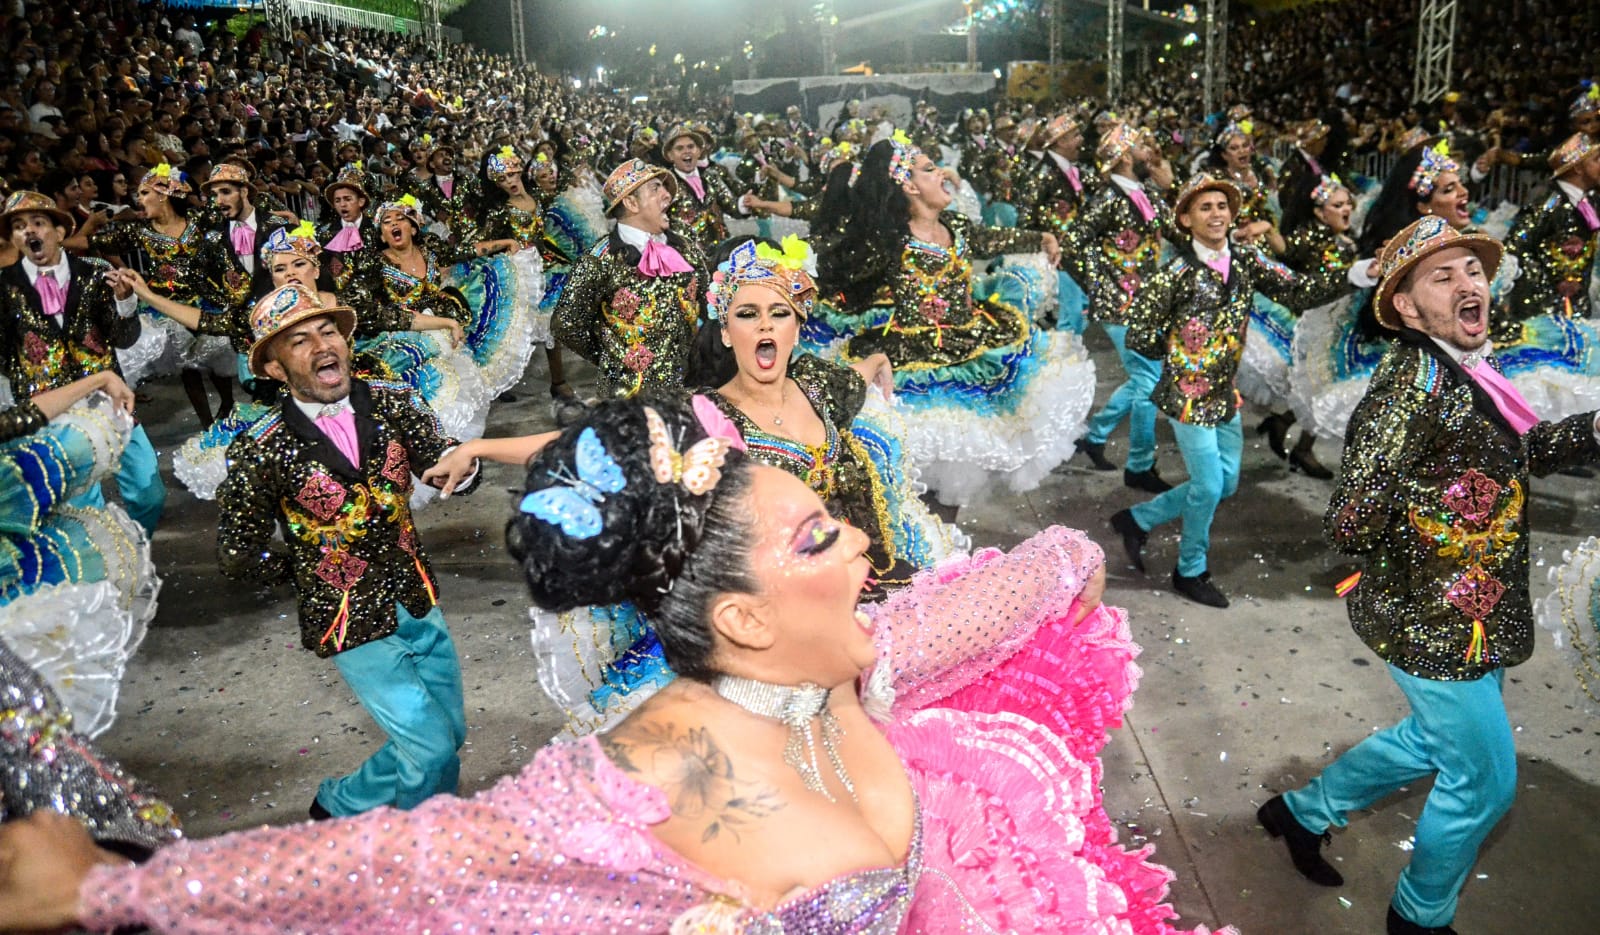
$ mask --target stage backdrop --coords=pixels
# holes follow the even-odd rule
[[[995,99],[997,82],[991,73],[966,73],[815,77],[735,81],[733,87],[735,108],[742,112],[780,114],[791,104],[798,104],[809,122],[825,132],[835,126],[849,101],[861,99],[863,116],[881,104],[896,126],[909,126],[916,102],[925,99],[938,107],[941,117],[949,123],[963,107],[989,107]]]

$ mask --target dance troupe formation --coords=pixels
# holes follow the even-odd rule
[[[0,274],[0,352],[15,404],[4,412],[0,748],[0,926],[182,931],[853,932],[1170,933],[1169,870],[1120,844],[1102,805],[1100,752],[1141,677],[1125,613],[1101,602],[1106,559],[1085,533],[1052,526],[1007,553],[972,545],[945,517],[998,482],[1025,492],[1074,455],[1105,471],[1107,438],[1129,421],[1125,482],[1153,497],[1108,519],[1134,567],[1156,526],[1182,524],[1173,589],[1198,603],[1227,607],[1208,565],[1210,525],[1240,479],[1242,396],[1273,414],[1259,430],[1296,470],[1331,480],[1311,449],[1315,437],[1346,440],[1325,533],[1366,570],[1342,586],[1354,626],[1410,700],[1408,718],[1363,740],[1307,785],[1267,801],[1258,817],[1311,882],[1339,886],[1324,832],[1409,781],[1438,775],[1386,919],[1389,933],[1447,933],[1478,848],[1515,796],[1515,755],[1500,682],[1534,647],[1528,564],[1528,478],[1600,460],[1600,373],[1587,289],[1600,223],[1588,194],[1600,183],[1600,100],[1574,107],[1581,130],[1551,154],[1552,190],[1500,238],[1471,226],[1469,182],[1446,137],[1420,138],[1367,198],[1320,167],[1331,128],[1304,124],[1279,186],[1237,109],[1195,167],[1176,166],[1137,120],[1069,111],[1041,121],[967,115],[951,134],[923,107],[910,134],[850,116],[824,138],[791,113],[721,153],[706,126],[637,127],[620,154],[494,145],[461,177],[450,145],[432,145],[401,190],[352,163],[323,191],[336,220],[320,227],[291,216],[257,191],[247,164],[221,161],[201,183],[164,164],[140,180],[138,219],[83,224],[38,192],[14,191],[0,216],[16,260]],[[183,841],[174,811],[89,742],[112,718],[120,672],[151,618],[158,590],[148,548],[165,496],[150,441],[129,417],[139,379],[181,369],[206,427],[177,454],[177,476],[198,496],[219,501],[219,564],[230,579],[294,585],[303,648],[332,661],[389,741],[353,773],[320,784],[310,823]],[[526,488],[505,534],[538,608],[538,677],[569,725],[520,772],[469,799],[455,798],[465,726],[461,672],[415,517],[434,497],[471,493],[484,458],[526,467]],[[562,428],[539,436],[481,439],[484,415],[544,345]],[[1089,321],[1114,344],[1126,380],[1091,418],[1094,374],[1079,335]],[[1567,566],[1555,624],[1589,627],[1592,543]],[[593,363],[604,399],[581,401],[565,382],[559,346]],[[1169,421],[1188,479],[1173,486],[1156,470],[1156,413]],[[237,371],[256,401],[206,410],[204,372],[222,389]]]

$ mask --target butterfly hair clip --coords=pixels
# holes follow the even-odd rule
[[[697,442],[685,452],[680,452],[673,443],[664,421],[655,409],[646,407],[645,412],[650,441],[650,460],[655,479],[662,484],[678,483],[690,493],[697,496],[704,495],[714,488],[721,478],[721,469],[730,446],[724,437],[708,437]]]
[[[518,507],[522,512],[559,528],[567,535],[579,540],[592,538],[603,529],[603,520],[598,505],[604,501],[606,495],[621,491],[626,486],[626,478],[621,468],[609,454],[591,426],[586,427],[579,436],[576,448],[576,477],[564,469],[550,472],[549,476],[560,481],[561,485],[548,487],[526,494]]]

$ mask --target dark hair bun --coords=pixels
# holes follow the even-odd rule
[[[560,524],[519,509],[507,525],[507,546],[524,570],[535,604],[550,611],[631,601],[647,614],[657,607],[683,569],[686,556],[698,540],[707,504],[719,491],[696,497],[677,484],[657,483],[650,464],[648,430],[642,401],[615,401],[595,406],[581,423],[571,426],[529,463],[526,493],[555,488],[571,488],[582,500],[564,497],[565,505],[586,512],[592,507],[601,521],[599,532],[588,536],[573,535]],[[581,479],[577,455],[581,436],[591,429],[610,461],[620,469],[623,482],[619,490],[601,491],[573,481]],[[652,399],[647,403],[659,413],[680,452],[706,435],[686,405],[672,399]],[[735,462],[742,456],[730,451],[727,461]]]

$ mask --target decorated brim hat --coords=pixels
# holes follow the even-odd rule
[[[1225,194],[1231,214],[1237,216],[1242,203],[1242,196],[1238,187],[1230,181],[1204,173],[1200,173],[1191,178],[1179,191],[1174,202],[1174,217],[1180,227],[1186,227],[1181,220],[1195,198],[1208,191],[1216,191]]]
[[[491,153],[488,157],[485,165],[488,177],[492,181],[496,182],[519,175],[523,172],[524,164],[520,156],[509,146],[503,146],[498,151]]]
[[[672,193],[676,194],[676,180],[672,173],[663,167],[651,164],[639,159],[630,159],[620,165],[609,174],[602,188],[606,206],[606,213],[610,214],[624,198],[653,178],[661,178]]]
[[[305,258],[320,264],[321,243],[317,240],[315,227],[308,221],[303,221],[294,228],[280,227],[274,229],[260,249],[259,254],[261,261],[270,266],[272,256],[280,254],[289,254]]]
[[[214,186],[221,184],[230,184],[247,189],[254,192],[256,187],[250,177],[249,170],[238,164],[230,162],[224,162],[216,165],[202,186],[203,191],[208,191]]]
[[[992,129],[996,131],[1016,125],[1016,119],[1009,114],[1002,113],[993,120]]]
[[[685,123],[673,126],[667,133],[662,135],[660,142],[660,150],[663,155],[667,154],[678,139],[688,137],[703,149],[709,148],[709,140],[702,132],[689,124]]]
[[[273,338],[283,331],[309,319],[331,315],[344,338],[349,342],[356,326],[356,315],[351,308],[344,306],[323,306],[315,293],[298,285],[290,284],[271,291],[256,304],[249,317],[252,341],[248,356],[249,369],[257,378],[270,379],[264,372],[265,354]]]
[[[32,213],[44,213],[51,217],[56,224],[65,227],[69,233],[77,226],[72,216],[58,207],[52,198],[37,192],[25,190],[19,190],[8,197],[0,214],[0,231],[9,239],[12,219],[17,216]]]
[[[1442,250],[1458,247],[1470,250],[1482,261],[1485,278],[1492,280],[1500,265],[1503,249],[1498,240],[1483,234],[1459,232],[1444,219],[1433,215],[1426,215],[1405,228],[1384,244],[1377,257],[1380,280],[1374,301],[1376,316],[1381,324],[1390,329],[1399,330],[1402,324],[1393,304],[1394,295],[1409,272],[1423,259]]]
[[[1597,148],[1595,141],[1586,134],[1578,133],[1570,137],[1554,150],[1549,158],[1553,178],[1559,178],[1574,169]]]
[[[418,230],[422,229],[425,225],[421,204],[415,196],[408,193],[393,201],[387,202],[381,205],[373,217],[381,223],[386,214],[398,213],[413,223]]]
[[[1097,146],[1096,155],[1098,161],[1107,167],[1120,161],[1133,150],[1137,142],[1135,133],[1126,124],[1117,124],[1106,130]]]
[[[330,201],[335,191],[341,188],[349,189],[362,198],[370,201],[370,196],[365,186],[367,178],[364,168],[360,163],[351,163],[343,167],[332,181],[324,189],[324,194]]]
[[[192,191],[186,174],[167,163],[162,163],[147,172],[140,182],[136,190],[148,188],[160,192],[170,198],[180,198]]]
[[[1051,119],[1046,125],[1043,131],[1043,142],[1046,147],[1063,137],[1068,135],[1079,128],[1078,120],[1072,115],[1068,114],[1061,114]]]

